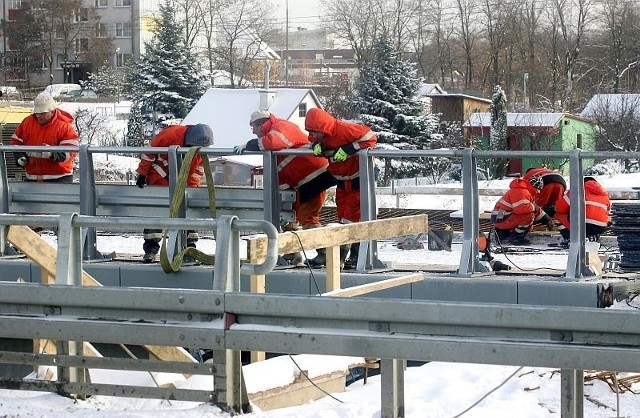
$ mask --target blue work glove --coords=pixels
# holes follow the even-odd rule
[[[314,155],[319,156],[321,156],[323,153],[325,149],[325,147],[319,142],[315,142],[312,147]]]
[[[65,152],[57,151],[53,151],[55,152],[51,152],[51,154],[49,158],[53,161],[58,162],[62,162],[66,160],[67,158],[66,154]]]
[[[241,155],[245,150],[247,146],[246,142],[245,144],[239,145],[234,147],[233,150],[234,154]]]
[[[349,154],[345,151],[344,151],[342,147],[336,150],[333,155],[333,160],[339,162],[345,161],[349,156]]]
[[[138,175],[136,179],[136,184],[139,188],[143,188],[146,183],[146,176],[142,175]]]

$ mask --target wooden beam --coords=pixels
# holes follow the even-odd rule
[[[424,280],[424,274],[419,273],[404,276],[366,284],[339,290],[330,291],[321,295],[322,296],[348,297],[357,296],[395,287],[420,281]]]
[[[34,262],[40,266],[43,270],[43,274],[51,275],[55,277],[56,273],[57,253],[56,249],[45,241],[28,226],[20,225],[10,225],[7,235],[7,240]],[[180,347],[171,347],[148,345],[143,347],[149,352],[151,357],[161,360],[169,361],[198,362],[187,351]],[[82,275],[82,284],[85,286],[95,286],[100,287],[103,285],[83,270]]]
[[[409,216],[322,227],[299,231],[279,234],[279,254],[284,254],[302,251],[300,241],[305,250],[348,244],[356,242],[412,235],[428,232],[428,218],[426,214]],[[267,238],[263,234],[247,240],[247,259],[264,259],[266,255],[266,246]]]

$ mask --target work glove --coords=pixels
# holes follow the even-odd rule
[[[146,176],[142,175],[138,175],[136,179],[136,184],[139,188],[143,188],[146,183]]]
[[[321,156],[323,153],[325,149],[325,148],[322,143],[318,142],[315,142],[312,147],[314,155],[319,156]]]
[[[551,217],[555,216],[556,212],[556,209],[554,205],[546,205],[542,208],[548,216]]]
[[[243,154],[247,146],[246,142],[245,144],[238,145],[233,148],[234,155],[235,154],[239,155]]]
[[[57,151],[55,151],[50,153],[51,154],[49,158],[50,159],[53,161],[57,162],[61,162],[65,161],[67,157],[65,152]]]
[[[13,154],[14,156],[15,162],[17,166],[23,167],[28,164],[28,157],[26,153],[21,152],[17,152]]]
[[[333,160],[339,162],[345,161],[349,156],[347,152],[341,147],[336,150],[333,155]]]

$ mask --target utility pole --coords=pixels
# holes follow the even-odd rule
[[[285,31],[286,35],[285,44],[285,55],[284,59],[285,73],[285,87],[289,86],[288,73],[289,67],[288,63],[289,45],[289,15],[288,0],[286,0],[285,6],[286,8],[285,21],[286,27]]]

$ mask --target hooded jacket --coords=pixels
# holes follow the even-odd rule
[[[610,199],[607,191],[603,188],[601,184],[593,180],[584,182],[585,204],[585,219],[587,224],[591,224],[607,228],[609,219],[609,214],[611,207]],[[562,199],[557,202],[557,210],[556,219],[562,223],[568,229],[570,229],[570,191],[567,191]]]
[[[259,138],[248,141],[246,149],[252,151],[273,151],[296,148],[310,148],[308,136],[295,124],[287,120],[278,118],[272,114],[262,126],[263,135]],[[278,155],[277,159],[278,178],[281,188],[292,188],[297,189],[327,171],[328,161],[324,158],[305,155]]]
[[[147,185],[157,185],[168,186],[169,166],[168,154],[141,154],[141,160],[136,171],[139,175],[147,176]],[[184,146],[184,137],[189,126],[179,125],[172,125],[165,128],[156,135],[148,144],[152,147],[169,147],[175,145],[180,146]],[[200,155],[196,154],[193,158],[191,163],[187,185],[191,187],[199,187],[204,173],[203,161]]]
[[[50,121],[43,125],[39,123],[35,115],[33,114],[24,119],[17,128],[11,138],[11,145],[36,146],[48,145],[53,146],[79,146],[79,138],[72,124],[74,119],[72,115],[62,109],[55,109],[53,117]],[[65,161],[57,162],[50,159],[51,152],[31,152],[26,153],[28,157],[28,162],[24,167],[27,179],[34,181],[54,179],[73,174],[73,162],[78,152],[67,152]]]
[[[325,138],[321,141],[326,150],[336,150],[343,146],[351,144],[356,151],[367,148],[373,148],[378,140],[375,135],[368,126],[338,120],[324,110],[317,108],[313,108],[308,111],[305,119],[305,127],[307,131],[313,131],[325,134]],[[345,161],[337,162],[330,156],[328,170],[337,180],[351,180],[359,176],[359,164],[357,155],[350,155]]]
[[[547,206],[555,206],[558,200],[562,199],[567,187],[566,182],[560,173],[556,172],[544,167],[529,169],[523,178],[523,179],[527,181],[536,174],[542,178],[544,186],[536,196],[535,201],[536,204],[543,208]]]
[[[524,226],[532,224],[536,220],[541,220],[544,214],[541,209],[534,203],[535,197],[538,191],[527,181],[521,178],[518,178],[511,181],[510,188],[498,201],[495,205],[491,215],[492,221],[497,229],[511,229],[517,226]]]

